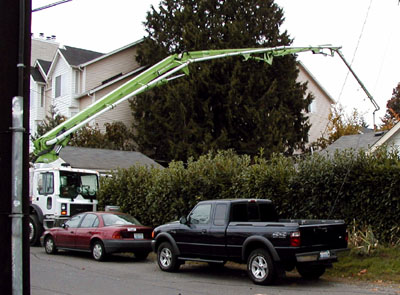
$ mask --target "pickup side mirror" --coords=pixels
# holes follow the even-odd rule
[[[184,216],[179,219],[180,224],[185,224],[185,226],[188,222],[187,218]]]

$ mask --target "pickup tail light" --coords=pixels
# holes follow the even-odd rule
[[[290,235],[290,245],[293,247],[300,247],[301,245],[301,235],[299,231],[295,232],[292,232]]]
[[[112,238],[113,239],[122,239],[121,232],[119,231],[117,231],[113,233]]]

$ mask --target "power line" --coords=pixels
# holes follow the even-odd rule
[[[72,1],[73,0],[64,0],[60,1],[53,3],[40,7],[34,9],[30,12],[35,12],[43,10],[49,8],[56,6],[60,4],[61,4]]]
[[[370,2],[366,15],[361,31],[358,39],[357,43],[350,65],[351,67],[355,59],[356,54],[358,50],[359,45],[363,35],[365,26],[366,25],[370,10],[373,0],[370,0]],[[349,75],[350,71],[347,71],[347,73],[344,81],[338,98],[338,102],[340,101],[343,91]]]

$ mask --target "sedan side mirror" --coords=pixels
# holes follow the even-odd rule
[[[61,226],[62,228],[67,229],[68,227],[69,226],[65,223],[62,223]]]
[[[184,216],[179,219],[180,224],[187,224],[188,222],[187,218]]]

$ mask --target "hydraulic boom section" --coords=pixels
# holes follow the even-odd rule
[[[243,56],[245,61],[250,59],[263,61],[269,64],[271,64],[274,57],[276,57],[310,51],[314,53],[328,54],[333,56],[335,52],[340,52],[340,47],[326,45],[324,46],[294,47],[284,46],[268,48],[256,48],[213,50],[195,51],[172,55],[167,57],[108,94],[84,110],[64,122],[45,134],[34,142],[36,161],[38,163],[49,163],[58,159],[58,154],[62,147],[66,146],[68,142],[70,134],[74,132],[92,120],[126,100],[134,96],[166,83],[169,81],[189,74],[189,64],[228,57],[239,56]]]

